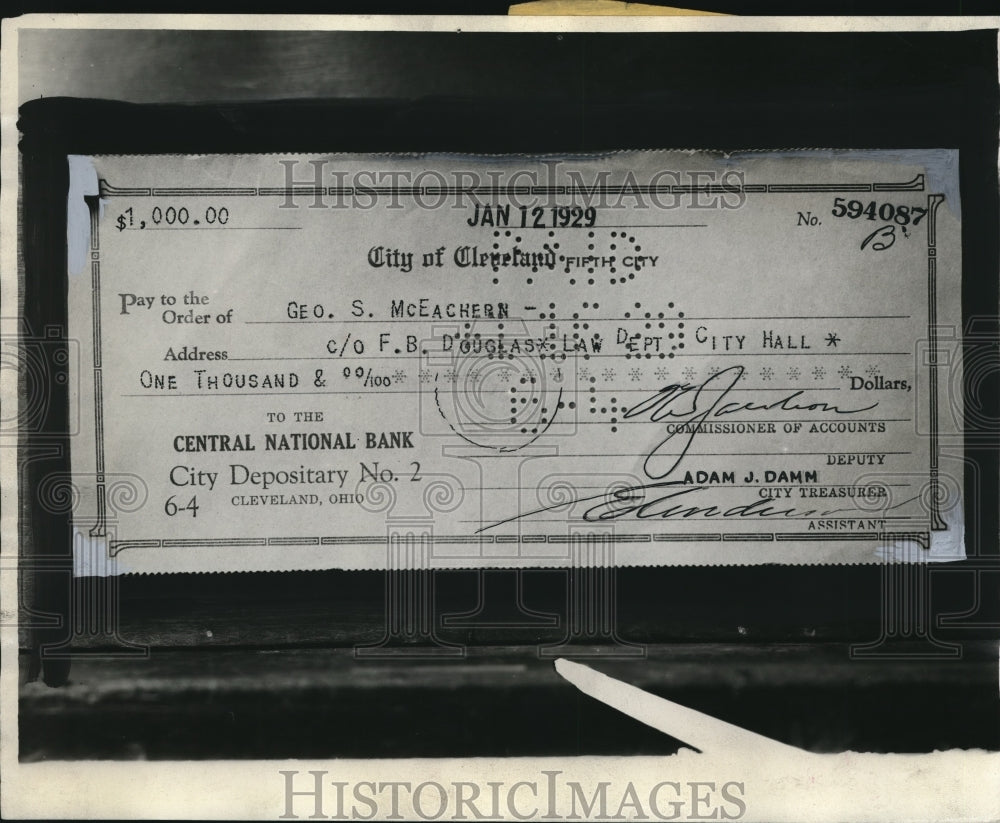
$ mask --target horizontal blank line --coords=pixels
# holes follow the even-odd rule
[[[149,227],[145,229],[132,229],[132,231],[209,231],[213,230],[222,231],[231,231],[246,230],[255,231],[278,230],[301,230],[302,227],[239,227],[217,226],[200,226],[196,227]]]

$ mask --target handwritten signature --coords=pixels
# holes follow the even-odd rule
[[[651,479],[662,480],[673,472],[687,453],[698,431],[698,426],[710,418],[717,418],[744,411],[817,411],[841,414],[855,414],[873,409],[878,403],[860,408],[846,409],[824,402],[801,402],[803,391],[796,391],[774,401],[765,403],[726,401],[727,397],[744,375],[745,369],[741,366],[733,366],[719,372],[699,385],[671,384],[626,411],[623,417],[630,418],[646,415],[651,422],[658,422],[668,419],[680,420],[691,425],[682,430],[674,429],[651,450],[644,462],[644,471]],[[654,464],[661,459],[670,461],[665,468],[657,469]],[[674,454],[669,451],[668,445],[680,445]],[[711,394],[718,391],[718,396],[712,401]]]
[[[573,499],[573,503],[599,502],[587,509],[582,518],[588,521],[616,519],[628,515],[641,519],[679,517],[801,517],[816,514],[814,510],[803,511],[792,508],[775,508],[771,499],[759,499],[722,510],[715,506],[688,506],[688,498],[708,488],[666,479],[675,471],[689,451],[701,425],[708,420],[742,412],[791,412],[814,411],[845,415],[856,414],[876,408],[877,402],[858,408],[845,408],[823,401],[809,402],[801,389],[771,402],[732,400],[729,395],[745,373],[743,366],[732,366],[717,373],[701,384],[670,384],[625,411],[624,418],[647,417],[650,422],[675,421],[686,425],[674,427],[646,455],[643,465],[644,474],[655,482]],[[478,532],[566,506],[566,501],[527,512],[481,527]]]
[[[773,498],[757,498],[747,503],[741,503],[722,509],[714,504],[704,504],[691,500],[712,487],[689,485],[677,480],[634,486],[573,499],[573,503],[597,502],[582,514],[583,521],[596,522],[615,520],[629,515],[637,519],[706,518],[781,518],[798,519],[816,516],[829,517],[835,514],[854,510],[844,508],[822,511],[811,509],[797,509],[793,506],[783,507]],[[477,532],[483,532],[500,525],[563,507],[567,503],[560,503],[520,514],[483,527]],[[868,517],[884,517],[885,512],[899,508],[921,498],[917,495],[872,513]]]

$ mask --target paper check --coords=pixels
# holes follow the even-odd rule
[[[626,152],[587,156],[336,155],[112,156],[71,158],[68,265],[77,572],[86,574],[327,568],[543,566],[874,562],[889,555],[913,561],[964,557],[962,538],[960,228],[956,152],[822,152],[768,153]]]

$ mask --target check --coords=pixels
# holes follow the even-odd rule
[[[72,157],[69,202],[69,319],[75,554],[79,574],[340,568],[801,563],[948,560],[963,558],[960,208],[955,151],[916,152],[624,152],[582,156],[342,155],[118,156]]]

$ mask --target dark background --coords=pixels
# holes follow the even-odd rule
[[[26,318],[32,330],[65,327],[65,154],[106,152],[371,151],[562,152],[636,148],[958,148],[961,153],[964,312],[976,325],[966,329],[966,364],[978,363],[965,403],[981,412],[967,421],[966,540],[969,562],[907,573],[906,585],[927,586],[926,619],[903,632],[885,632],[886,570],[876,566],[667,568],[618,570],[616,651],[645,643],[645,658],[596,658],[594,667],[723,719],[812,750],[927,751],[952,747],[1000,748],[1000,702],[997,695],[997,327],[997,31],[964,33],[806,34],[475,34],[187,32],[21,32],[22,48],[44,57],[22,74],[22,100],[35,97],[33,82],[87,97],[142,99],[143,105],[82,99],[37,99],[22,106]],[[476,628],[435,625],[436,641],[464,645],[464,657],[357,660],[355,645],[378,642],[385,632],[385,575],[360,572],[148,576],[73,582],[59,570],[38,573],[27,607],[64,616],[63,626],[38,629],[25,643],[20,736],[22,757],[235,757],[666,753],[677,743],[581,695],[558,678],[537,648],[566,636],[566,571],[532,571],[521,576],[523,603],[530,611],[555,615],[555,624]],[[25,462],[30,548],[58,569],[69,545],[67,518],[38,511],[31,492],[47,473],[69,467],[64,455]],[[473,610],[483,582],[498,606],[514,602],[514,572],[440,572],[433,575],[436,616]],[[110,597],[121,606],[118,637],[80,631],[72,608],[92,597]],[[50,412],[25,438],[28,457],[65,440],[65,386],[53,385]],[[38,654],[44,644],[87,654],[70,659]],[[134,656],[128,643],[152,651]],[[58,338],[44,356],[58,356]]]

